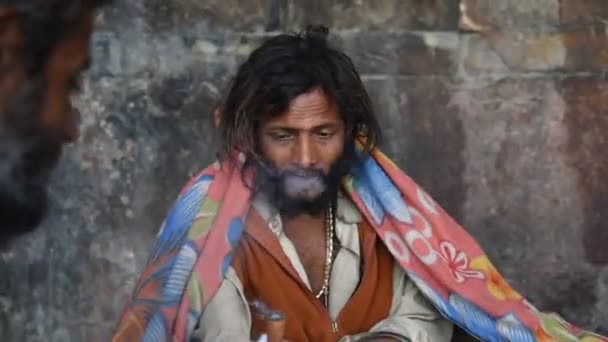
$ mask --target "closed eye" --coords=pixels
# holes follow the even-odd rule
[[[335,131],[333,130],[328,129],[324,129],[318,132],[317,131],[317,136],[322,139],[330,139],[335,133]]]
[[[274,132],[270,133],[270,135],[271,138],[276,141],[283,142],[289,141],[293,139],[294,135],[287,132]]]

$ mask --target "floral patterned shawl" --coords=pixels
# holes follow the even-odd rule
[[[421,291],[444,317],[479,339],[485,341],[519,341],[523,342],[544,341],[608,341],[605,337],[581,330],[553,314],[539,312],[506,282],[471,236],[458,224],[419,186],[379,151],[375,150],[343,179],[343,188],[373,227],[395,258]],[[182,192],[176,203],[169,213],[160,231],[146,267],[140,277],[130,302],[123,313],[113,337],[113,341],[135,342],[188,341],[206,305],[219,287],[244,228],[243,224],[251,205],[250,191],[243,184],[239,165],[216,163],[192,179]]]

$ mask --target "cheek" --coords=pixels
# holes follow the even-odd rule
[[[275,167],[281,167],[289,164],[291,160],[291,154],[292,152],[290,148],[286,146],[283,146],[275,142],[271,141],[271,138],[265,137],[260,140],[260,152],[263,158],[273,163]]]
[[[323,167],[326,172],[328,172],[335,162],[342,156],[344,149],[344,142],[343,137],[333,139],[329,142],[320,147],[321,152],[320,154],[323,159]]]
[[[60,79],[52,78],[48,82],[44,99],[44,105],[42,118],[45,125],[55,130],[62,130],[62,127],[65,127],[70,105],[70,101],[68,92],[64,82]]]

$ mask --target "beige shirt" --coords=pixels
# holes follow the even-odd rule
[[[432,342],[450,342],[454,326],[442,317],[422,295],[415,285],[407,277],[399,265],[395,262],[393,277],[393,295],[389,317],[379,322],[367,333],[342,338],[339,342],[349,342],[373,335],[389,335],[399,341]],[[194,332],[194,336],[200,338],[202,342],[241,342],[250,341],[251,317],[241,282],[233,268],[229,268],[219,289],[204,311],[199,323],[199,329]],[[338,251],[330,274],[329,313],[333,321],[355,291],[360,279],[360,255],[358,225],[362,219],[358,210],[352,202],[343,196],[338,197],[335,232],[341,247]],[[280,215],[259,195],[254,201],[254,207],[268,224],[269,229],[275,234],[284,252],[296,270],[303,283],[310,289],[310,284],[306,273],[294,245],[283,231]]]

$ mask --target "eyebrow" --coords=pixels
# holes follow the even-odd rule
[[[272,125],[265,130],[269,131],[273,131],[280,130],[291,132],[291,133],[296,132],[302,130],[296,128],[285,126],[278,124],[274,126]],[[322,124],[309,128],[304,131],[312,131],[329,128],[337,128],[339,125],[339,123],[328,123],[330,122]]]

